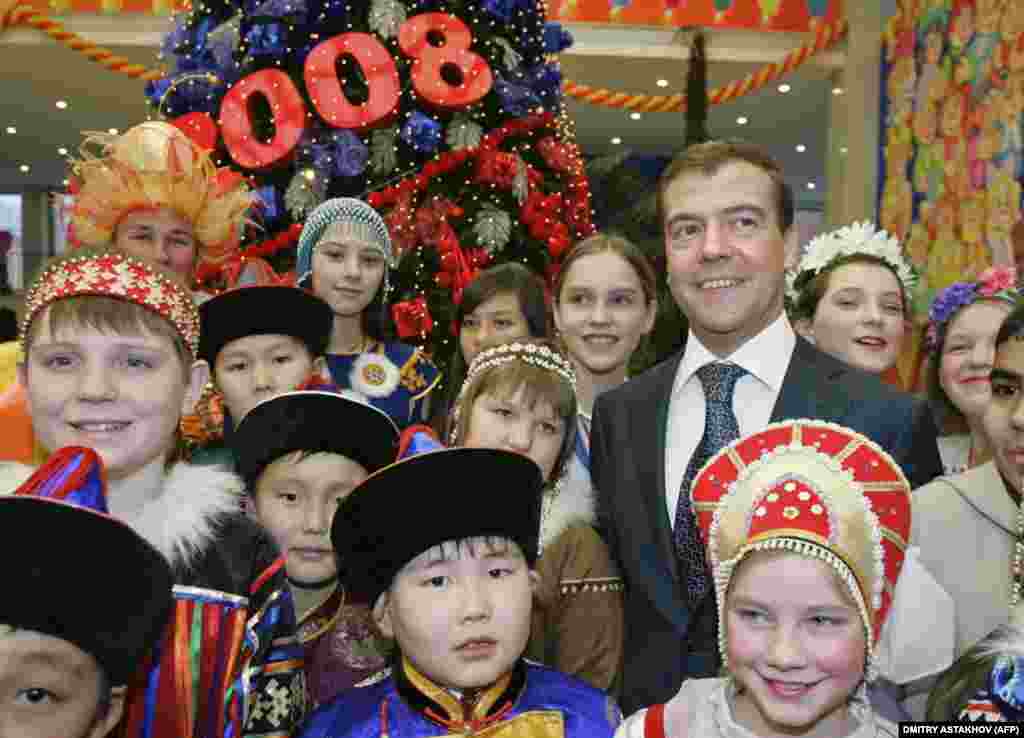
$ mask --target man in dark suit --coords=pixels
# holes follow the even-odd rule
[[[731,441],[784,419],[813,418],[842,424],[869,436],[900,463],[914,487],[941,473],[934,423],[926,406],[823,353],[795,334],[784,313],[785,267],[798,255],[792,194],[774,161],[756,146],[737,143],[711,142],[691,147],[666,170],[659,185],[669,287],[690,324],[682,351],[635,379],[598,398],[593,416],[591,470],[609,543],[627,582],[622,708],[627,712],[670,699],[685,678],[715,676],[720,664],[717,642],[717,609],[703,547],[694,524],[688,493],[693,476],[711,455]]]

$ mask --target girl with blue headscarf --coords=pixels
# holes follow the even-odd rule
[[[425,357],[419,348],[392,340],[392,326],[388,312],[389,271],[395,265],[395,253],[385,223],[379,214],[363,201],[351,198],[336,198],[324,202],[309,215],[299,240],[296,270],[299,286],[309,289],[331,306],[334,316],[327,352],[327,364],[333,382],[343,389],[350,389],[389,414],[400,428],[427,420],[429,398],[440,377],[438,369]]]

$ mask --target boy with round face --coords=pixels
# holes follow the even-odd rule
[[[323,300],[301,289],[280,285],[239,287],[222,293],[203,303],[199,309],[201,327],[199,355],[209,366],[215,392],[207,394],[189,425],[188,437],[199,445],[191,459],[196,463],[234,464],[230,449],[230,434],[249,410],[266,399],[317,382],[326,368],[324,357],[332,320],[331,310]]]
[[[110,734],[125,712],[125,685],[132,678],[159,637],[171,610],[172,572],[163,556],[128,526],[106,514],[102,463],[90,448],[64,448],[13,494],[0,495],[0,555],[18,563],[9,570],[8,592],[0,605],[0,736],[23,738],[102,738]],[[43,540],[61,540],[60,546],[37,542]]]
[[[353,595],[374,603],[373,618],[384,635],[395,639],[397,652],[392,673],[374,685],[345,693],[313,714],[301,736],[415,735],[472,734],[490,729],[495,735],[610,737],[618,720],[618,710],[603,693],[571,677],[521,659],[529,634],[538,542],[542,475],[537,465],[521,454],[497,450],[460,448],[426,453],[400,461],[370,476],[340,505],[331,534],[342,565],[342,582]],[[480,498],[480,480],[487,480],[492,493],[484,504]]]
[[[193,725],[214,725],[210,736],[285,735],[302,717],[305,708],[300,650],[294,640],[294,606],[275,565],[279,552],[266,534],[240,511],[241,479],[226,471],[180,461],[179,424],[183,414],[191,411],[208,376],[207,363],[197,359],[200,320],[191,294],[176,280],[151,263],[139,261],[113,250],[81,250],[50,261],[28,289],[21,334],[26,360],[20,370],[38,439],[50,451],[72,445],[93,447],[106,464],[108,508],[114,517],[130,525],[164,555],[174,570],[174,613],[163,639],[172,646],[148,667],[166,678],[150,689],[144,679],[133,681],[128,693],[124,736],[179,735],[187,728],[173,711],[156,711],[157,704],[202,704],[192,713]],[[283,688],[289,697],[272,717],[247,706],[270,700]],[[219,635],[192,642],[194,623],[220,623]],[[4,473],[24,476],[32,469],[9,464]],[[197,656],[194,664],[175,656],[185,648]],[[256,640],[254,645],[243,637],[247,631]]]
[[[314,704],[325,703],[343,689],[356,685],[386,666],[387,648],[372,627],[368,604],[348,595],[338,581],[338,564],[329,535],[334,513],[350,493],[371,474],[395,460],[399,431],[387,414],[361,401],[339,394],[321,391],[287,392],[257,404],[243,419],[231,438],[239,470],[245,482],[254,516],[269,533],[284,556],[287,579],[296,604],[299,639],[304,648],[307,685]]]

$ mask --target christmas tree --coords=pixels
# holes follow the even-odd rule
[[[426,345],[443,365],[457,342],[451,340],[451,324],[464,286],[484,267],[514,259],[549,277],[569,246],[592,232],[589,190],[562,106],[561,76],[556,57],[572,40],[558,23],[546,22],[546,6],[538,0],[245,0],[201,0],[188,12],[178,17],[162,48],[171,73],[147,86],[147,96],[158,112],[215,153],[220,163],[251,179],[260,196],[259,228],[248,234],[243,253],[267,256],[279,272],[292,268],[295,242],[305,216],[324,199],[339,196],[363,197],[385,216],[401,259],[393,275],[392,311],[401,339]]]

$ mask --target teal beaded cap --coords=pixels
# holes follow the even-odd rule
[[[305,286],[305,281],[311,278],[313,249],[321,239],[328,227],[337,224],[344,224],[346,234],[351,238],[378,248],[387,261],[389,267],[393,265],[394,255],[392,243],[384,220],[376,210],[363,201],[353,198],[333,198],[322,203],[307,218],[300,236],[298,244],[296,270],[299,286]],[[384,286],[386,290],[389,276],[385,270]]]

